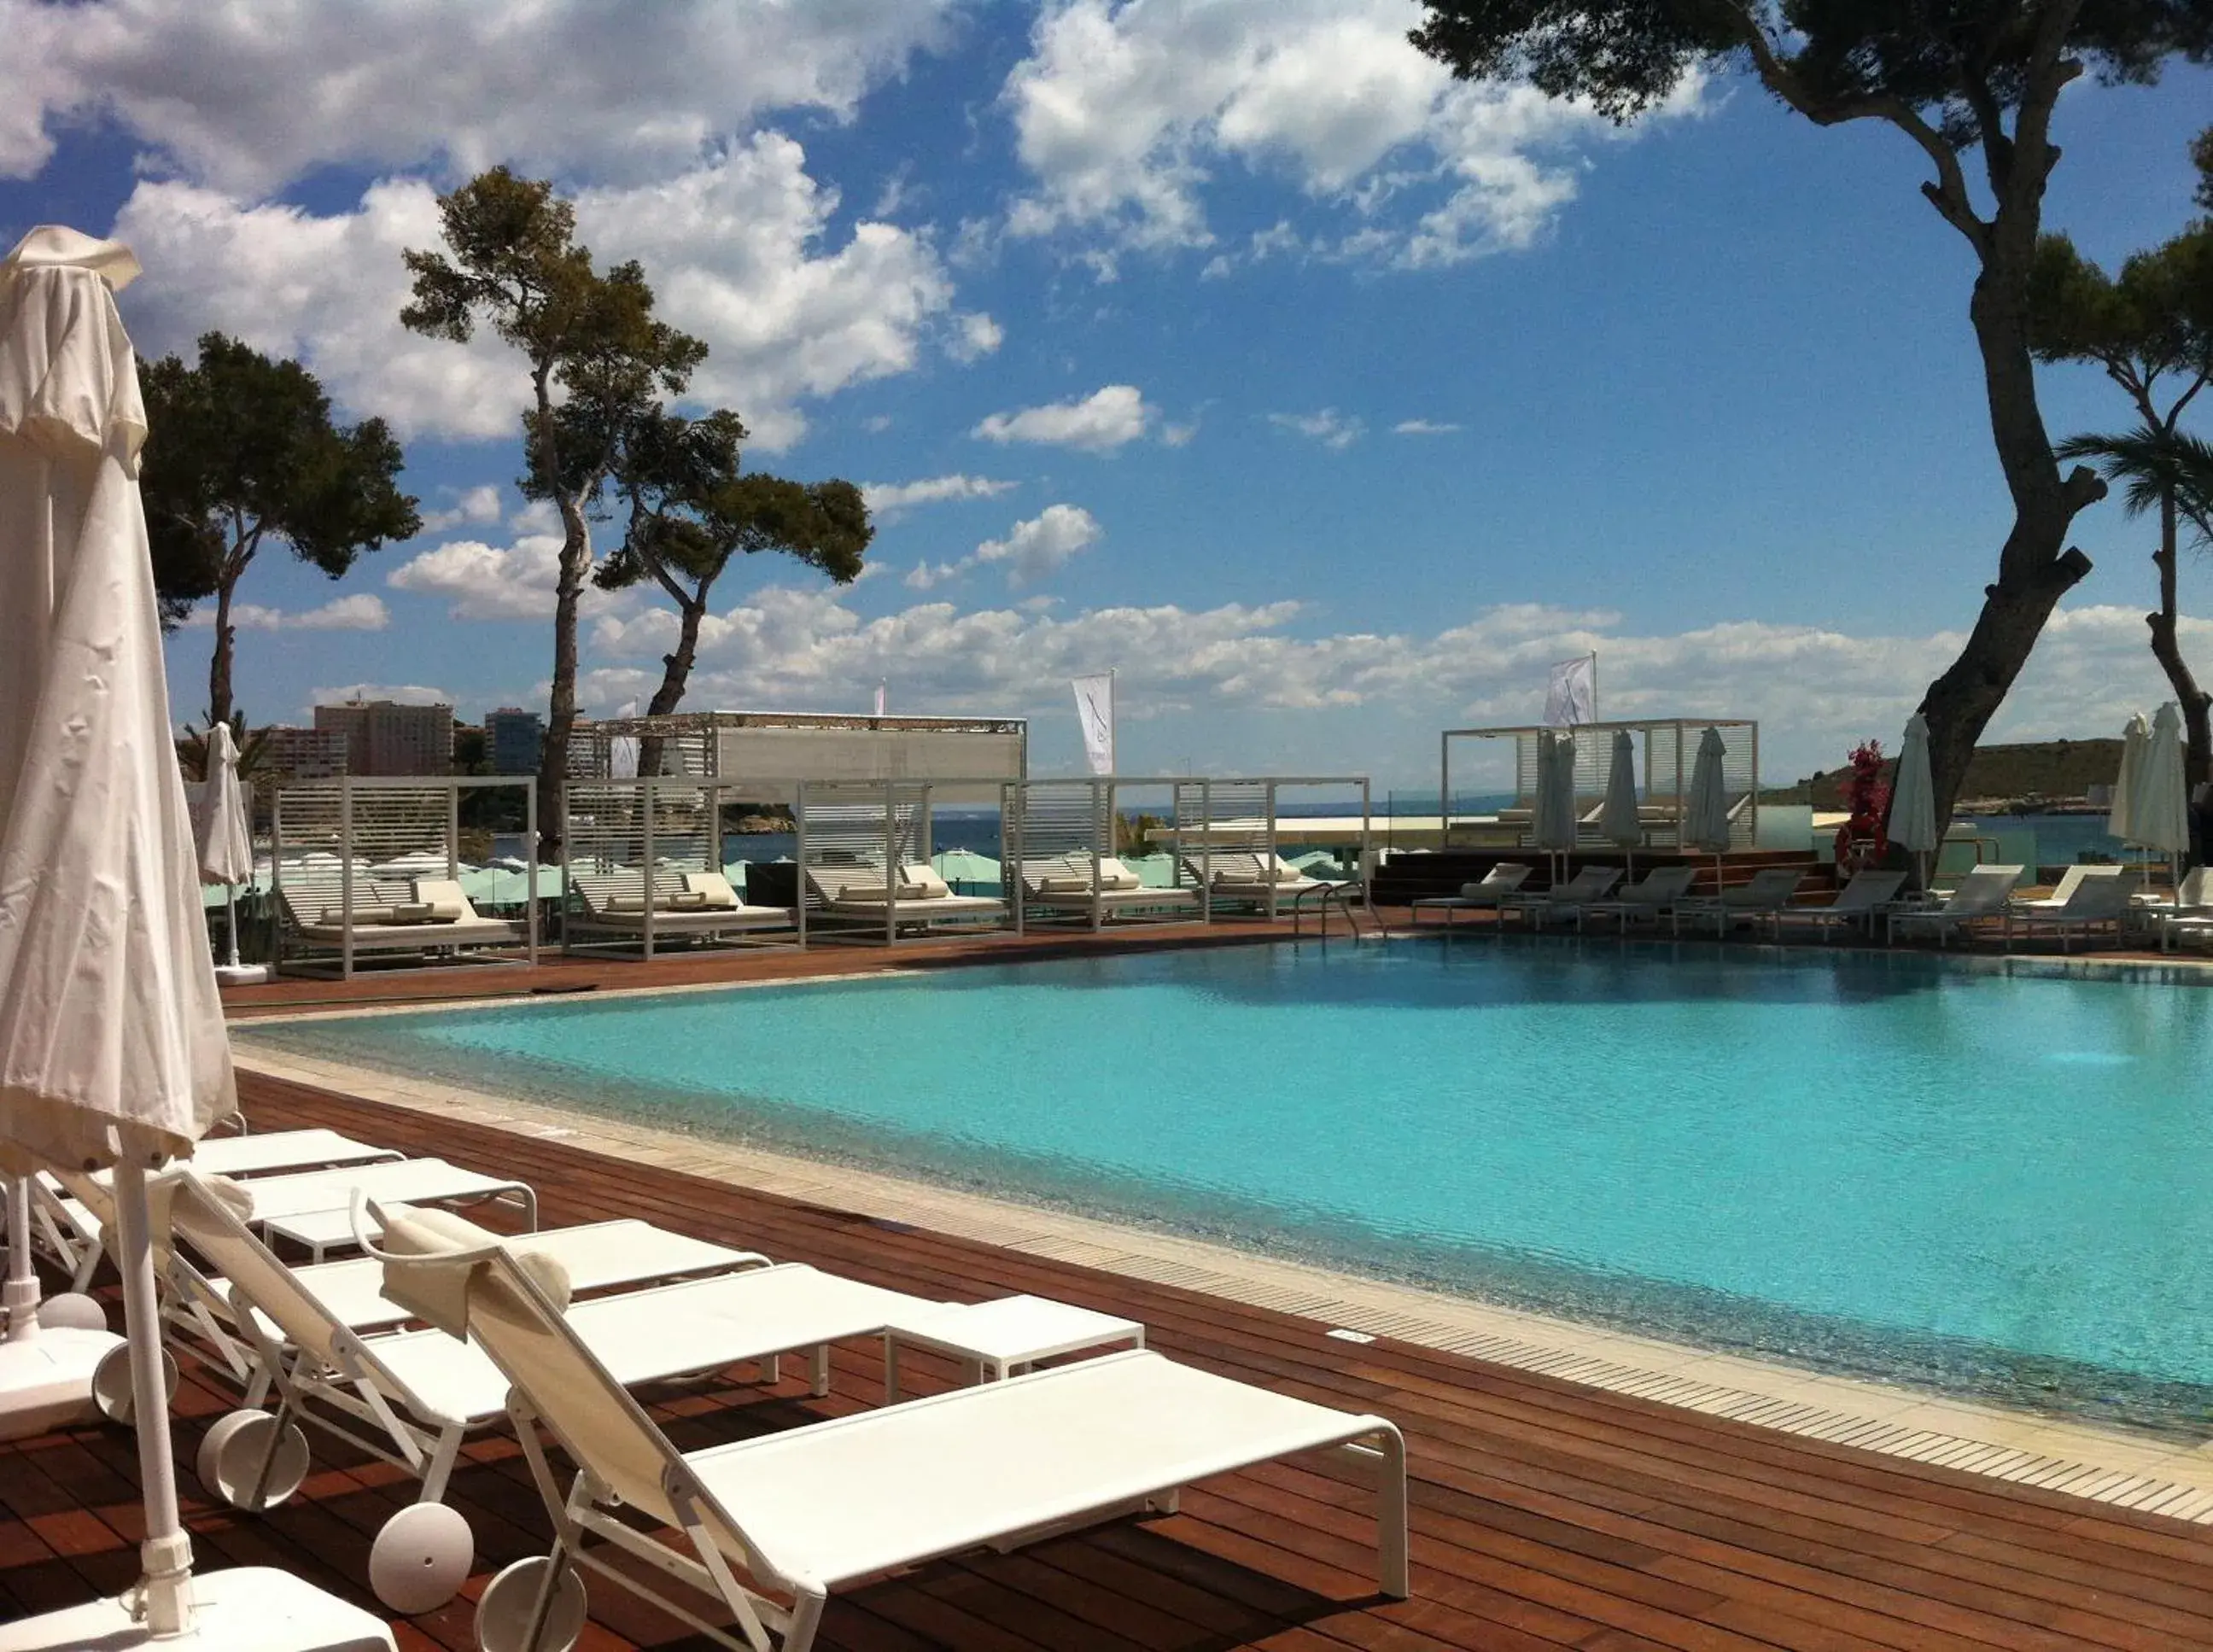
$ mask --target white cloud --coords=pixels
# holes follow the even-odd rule
[[[861,222],[839,246],[824,242],[838,197],[808,175],[799,144],[766,132],[722,149],[688,170],[656,184],[583,190],[576,198],[580,235],[602,261],[636,257],[644,265],[665,317],[705,339],[713,353],[692,381],[692,400],[737,407],[759,448],[777,451],[805,431],[801,402],[911,369],[952,303],[951,281],[924,238],[884,223]],[[133,246],[148,273],[125,294],[127,314],[143,350],[188,351],[199,332],[218,327],[269,353],[302,357],[351,413],[387,416],[402,435],[482,439],[513,436],[528,387],[519,357],[484,327],[467,347],[414,336],[397,321],[410,290],[401,251],[442,247],[434,190],[419,179],[374,183],[355,210],[325,216],[281,204],[254,204],[186,182],[141,181],[119,215],[113,233]]]
[[[972,430],[972,436],[1003,444],[1018,442],[1070,447],[1106,452],[1143,436],[1155,412],[1135,386],[1119,384],[1106,386],[1082,400],[1051,404],[987,416]]]
[[[364,682],[337,686],[317,686],[311,691],[310,706],[340,704],[356,701],[388,700],[398,704],[416,705],[453,704],[454,697],[441,688],[419,685],[395,685]]]
[[[1393,426],[1393,433],[1400,436],[1421,436],[1449,434],[1460,431],[1463,428],[1459,423],[1434,421],[1424,418],[1410,418],[1398,423]]]
[[[1262,750],[1308,772],[1367,771],[1403,784],[1434,783],[1437,728],[1531,721],[1539,712],[1547,665],[1594,648],[1601,655],[1609,716],[1753,716],[1762,721],[1764,777],[1778,783],[1835,763],[1860,738],[1894,740],[1929,681],[1957,655],[1961,632],[1862,636],[1824,627],[1741,621],[1669,633],[1643,632],[1613,613],[1523,605],[1493,607],[1438,630],[1386,634],[1308,631],[1316,615],[1296,601],[1192,610],[1172,605],[1096,609],[1062,617],[1028,600],[972,610],[937,599],[864,619],[834,590],[773,588],[716,617],[693,680],[697,703],[858,704],[859,687],[887,676],[909,708],[1064,716],[1068,676],[1116,668],[1124,715],[1139,722],[1203,710],[1264,745],[1223,754],[1228,766],[1254,772]],[[2002,741],[2114,733],[2130,711],[2167,698],[2136,609],[2100,606],[2060,610],[1987,739]],[[671,619],[652,613],[596,633],[584,698],[601,709],[651,692]],[[2213,649],[2213,619],[2186,619],[2183,646],[2201,655]]]
[[[502,498],[497,486],[485,484],[462,491],[451,507],[421,513],[423,533],[442,533],[460,525],[497,522],[502,514]]]
[[[948,350],[958,362],[971,363],[997,351],[1004,340],[1004,330],[991,316],[983,313],[969,313],[955,317],[956,332]]]
[[[1359,440],[1365,434],[1365,422],[1356,415],[1343,415],[1333,408],[1325,408],[1310,414],[1272,412],[1266,416],[1271,424],[1314,440],[1333,451],[1342,451]]]
[[[311,610],[290,612],[253,604],[234,604],[229,614],[232,625],[238,630],[271,631],[382,631],[389,623],[389,613],[381,599],[372,594],[355,594],[338,598]],[[212,604],[202,604],[182,622],[188,628],[213,628],[216,612]]]
[[[454,540],[419,553],[387,575],[387,583],[394,589],[446,600],[450,619],[476,620],[547,620],[554,614],[562,537],[558,533],[524,533],[504,548],[479,540]],[[588,582],[581,599],[581,612],[588,619],[635,600],[623,594],[606,593]]]
[[[887,521],[917,506],[942,503],[996,497],[1018,486],[1018,482],[955,473],[899,484],[867,483],[861,485],[864,499],[873,516]]]
[[[1037,517],[1016,522],[1005,539],[982,541],[972,553],[951,563],[920,563],[904,577],[905,585],[917,590],[929,590],[976,566],[1004,565],[1009,588],[1018,589],[1052,573],[1104,536],[1104,530],[1088,511],[1064,503],[1049,506]]]
[[[1330,229],[1302,243],[1309,253],[1420,265],[1448,263],[1531,244],[1576,192],[1576,148],[1605,140],[1613,129],[1587,109],[1516,85],[1462,85],[1408,44],[1405,0],[1053,0],[1038,16],[1029,55],[1011,71],[1002,95],[1014,122],[1019,156],[1037,183],[1010,210],[1009,229],[1017,235],[1071,234],[1107,248],[1204,247],[1216,244],[1204,202],[1208,185],[1224,170],[1265,170],[1286,177],[1329,215]],[[1254,241],[1250,258],[1300,247],[1301,238],[1283,224]],[[1205,273],[1226,274],[1236,259],[1220,253]],[[1669,109],[1696,107],[1693,85]]]
[[[154,149],[186,174],[247,195],[265,193],[320,165],[378,170],[438,163],[463,176],[502,161],[533,171],[633,180],[688,165],[717,138],[775,109],[813,109],[846,120],[869,88],[900,71],[913,53],[945,42],[951,0],[857,0],[796,6],[783,0],[656,0],[650,5],[610,8],[594,0],[482,0],[427,11],[413,0],[357,0],[339,7],[301,6],[290,0],[111,0],[111,3],[51,6],[36,0],[0,0],[0,174],[34,176],[51,153],[55,126],[88,119],[109,121]]]

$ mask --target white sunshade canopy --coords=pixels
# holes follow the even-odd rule
[[[1606,789],[1599,822],[1601,833],[1607,840],[1632,850],[1643,840],[1637,800],[1633,736],[1627,728],[1617,730],[1613,741]]]
[[[1688,847],[1719,855],[1728,850],[1730,838],[1730,822],[1723,773],[1725,746],[1718,729],[1709,726],[1700,738],[1689,789],[1683,827],[1683,840]]]
[[[2112,836],[2125,842],[2135,841],[2132,822],[2134,802],[2144,749],[2149,739],[2149,727],[2141,712],[2132,716],[2124,728],[2119,771],[2113,789],[2112,803],[2106,828]]]
[[[149,1153],[182,1154],[235,1100],[234,1081],[198,888],[198,859],[173,742],[150,563],[136,472],[146,429],[133,352],[107,285],[137,272],[127,250],[61,229],[36,229],[0,267],[0,1114],[9,1142],[61,1164],[113,1163],[134,1132]]]
[[[2130,840],[2157,851],[2172,855],[2186,853],[2191,845],[2182,735],[2178,708],[2173,702],[2161,705],[2155,716],[2134,778],[2134,794],[2130,802]]]
[[[229,725],[218,722],[209,731],[206,742],[205,777],[192,819],[202,883],[234,887],[252,881],[255,871],[244,791],[237,772],[238,751]]]
[[[1936,813],[1927,722],[1923,716],[1916,712],[1906,725],[1898,761],[1887,834],[1889,841],[1915,855],[1936,851],[1941,838]]]

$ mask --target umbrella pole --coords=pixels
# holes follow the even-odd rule
[[[115,1165],[114,1180],[118,1258],[123,1286],[136,1433],[147,1536],[142,1545],[141,1607],[147,1629],[155,1638],[185,1634],[192,1629],[190,1539],[180,1525],[170,1438],[168,1408],[149,1235],[145,1171],[127,1155]]]
[[[228,966],[235,970],[241,966],[236,910],[236,885],[226,884],[226,900]]]
[[[32,1259],[30,1240],[30,1205],[33,1196],[33,1181],[27,1175],[14,1178],[9,1186],[7,1273],[4,1288],[0,1288],[0,1302],[8,1313],[8,1342],[27,1341],[37,1335],[40,1287]]]

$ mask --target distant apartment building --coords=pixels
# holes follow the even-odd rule
[[[493,774],[534,774],[540,765],[544,735],[544,722],[538,713],[509,706],[487,712],[485,721],[486,759]]]
[[[453,707],[445,704],[416,705],[381,700],[317,706],[314,710],[315,729],[340,735],[346,741],[346,771],[357,777],[442,775],[451,773],[454,741]]]
[[[315,780],[333,777],[346,773],[349,741],[343,733],[319,728],[277,726],[265,729],[260,769],[286,781]]]

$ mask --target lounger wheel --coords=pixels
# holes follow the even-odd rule
[[[124,1343],[111,1350],[94,1367],[93,1387],[94,1403],[104,1418],[126,1427],[133,1422],[134,1406],[128,1344]],[[166,1399],[173,1401],[180,1382],[179,1367],[166,1347],[162,1351]]]
[[[393,1612],[410,1617],[431,1611],[450,1600],[470,1575],[475,1561],[472,1533],[464,1515],[442,1503],[418,1503],[399,1512],[382,1526],[373,1543],[369,1563],[369,1583],[378,1600]]]
[[[77,1292],[65,1292],[46,1298],[37,1309],[37,1320],[41,1328],[106,1331],[109,1328],[106,1312],[98,1301],[90,1295]]]
[[[552,1560],[541,1556],[517,1562],[499,1572],[486,1588],[479,1601],[476,1618],[477,1642],[481,1652],[570,1652],[584,1627],[587,1606],[585,1584],[576,1570],[564,1563],[540,1635],[532,1642],[528,1635]]]
[[[204,1437],[197,1460],[198,1476],[210,1494],[232,1508],[252,1513],[262,1512],[287,1500],[302,1484],[309,1466],[309,1450],[304,1432],[288,1420],[260,1411],[238,1410],[215,1423]]]

